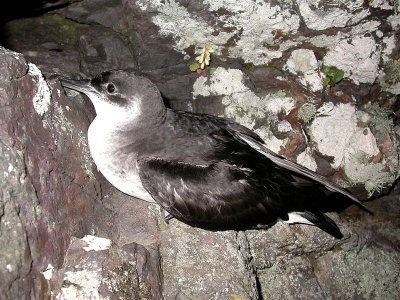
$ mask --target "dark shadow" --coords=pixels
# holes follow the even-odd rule
[[[170,101],[170,100],[162,95],[162,97],[164,104],[167,108],[171,108]]]
[[[37,17],[46,13],[50,11],[58,9],[63,8],[71,4],[65,0],[13,0],[2,3],[3,6],[0,10],[0,46],[6,46],[8,35],[5,25],[9,22],[16,19],[21,19],[28,18]]]

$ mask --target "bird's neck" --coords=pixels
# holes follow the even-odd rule
[[[154,115],[148,119],[139,119],[132,122],[119,122],[113,121],[111,122],[109,118],[98,116],[97,115],[91,124],[88,131],[88,136],[90,144],[94,145],[103,151],[113,151],[117,148],[122,148],[127,146],[132,148],[139,149],[154,136],[160,134],[162,128],[166,118],[166,113],[157,115]]]

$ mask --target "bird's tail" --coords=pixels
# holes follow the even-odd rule
[[[321,212],[317,211],[304,211],[300,212],[292,212],[288,214],[288,220],[283,221],[290,224],[296,223],[312,225],[319,227],[322,230],[326,232],[336,238],[341,239],[343,235],[338,227],[333,220]]]

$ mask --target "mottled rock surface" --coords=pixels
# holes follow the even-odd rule
[[[113,253],[97,257],[98,263],[93,270],[86,269],[86,265],[78,259],[79,254],[71,254],[76,244],[71,241],[90,233],[106,237],[114,236],[120,223],[114,221],[114,212],[105,205],[104,191],[101,187],[104,181],[97,171],[90,156],[87,144],[86,132],[89,124],[90,114],[85,114],[81,106],[83,102],[73,102],[63,94],[58,81],[45,81],[40,71],[35,65],[28,63],[22,55],[0,47],[1,135],[1,168],[0,235],[1,239],[0,248],[0,294],[2,299],[24,299],[30,295],[33,299],[41,299],[58,293],[56,288],[62,285],[68,289],[74,289],[73,282],[82,286],[85,282],[70,281],[65,274],[59,278],[60,282],[52,281],[49,273],[53,268],[55,272],[68,272],[69,268],[81,268],[81,272],[112,272],[101,275],[115,281],[118,289],[122,294],[122,287],[130,285],[130,282],[121,282],[122,276],[115,279],[111,278],[118,268],[122,268],[121,275],[125,272],[124,266],[130,267],[125,271],[138,276],[138,287],[129,287],[140,295],[142,287],[154,300],[160,297],[162,284],[157,247],[148,250],[130,240],[114,239]],[[113,292],[109,287],[97,292],[104,297]],[[74,273],[77,281],[91,274],[79,276]],[[87,293],[82,291],[80,299],[87,299]],[[64,286],[65,281],[72,283],[72,288]],[[46,276],[41,273],[47,270]],[[104,267],[109,264],[109,269]]]
[[[92,171],[93,165],[87,150],[85,133],[88,123],[87,117],[73,104],[56,89],[53,95],[50,90],[59,83],[47,85],[37,67],[27,63],[22,55],[1,48],[1,127],[2,169],[1,173],[2,195],[0,205],[2,211],[1,216],[2,252],[1,284],[4,295],[11,298],[22,298],[30,293],[37,296],[46,292],[46,285],[39,273],[50,264],[54,266],[61,266],[71,235],[82,235],[88,231],[97,229],[98,217],[108,221],[107,212],[103,207],[98,205],[100,198],[100,185]]]
[[[3,26],[1,45],[20,53],[0,48],[0,186],[0,298],[110,299],[398,299],[400,295],[400,223],[399,188],[392,188],[399,175],[399,114],[400,104],[399,47],[399,1],[266,1],[108,0],[100,1],[84,0],[80,1],[59,1],[64,7],[35,17],[13,20]],[[313,226],[277,224],[267,230],[239,232],[209,232],[189,227],[174,220],[166,224],[158,207],[129,197],[115,190],[96,170],[87,147],[86,130],[94,115],[92,106],[74,92],[65,96],[53,74],[88,77],[104,70],[117,68],[139,69],[156,83],[171,107],[229,117],[254,130],[263,137],[271,149],[316,171],[349,188],[363,200],[373,196],[377,199],[366,204],[375,215],[370,215],[355,206],[331,215],[344,234],[343,240],[336,240]],[[206,43],[213,48],[210,65],[198,73],[188,70]],[[112,243],[106,246],[88,246],[94,240]]]

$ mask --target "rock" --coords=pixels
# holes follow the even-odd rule
[[[79,107],[82,103],[75,103],[63,95],[58,81],[45,81],[39,69],[31,63],[27,64],[22,55],[0,48],[2,77],[1,112],[2,194],[0,206],[1,210],[2,241],[1,246],[1,262],[4,267],[0,273],[1,291],[7,298],[22,298],[30,293],[36,298],[51,294],[66,298],[75,297],[83,299],[101,289],[101,295],[122,294],[143,299],[142,294],[149,298],[154,299],[161,297],[161,274],[159,269],[156,230],[156,220],[144,218],[149,224],[143,234],[127,235],[125,224],[135,213],[130,214],[119,222],[112,221],[116,214],[122,217],[128,212],[129,205],[119,206],[120,212],[114,208],[118,205],[118,196],[113,196],[114,204],[108,208],[99,201],[102,194],[107,192],[107,184],[100,188],[104,181],[96,171],[88,150],[86,134],[90,116],[85,115],[83,110]],[[81,263],[76,259],[82,256],[76,248],[76,242],[68,243],[89,232],[115,237],[112,254],[91,257],[98,263],[87,265],[84,259]],[[124,271],[138,276],[137,286],[128,286],[130,282],[123,279]],[[87,290],[74,290],[74,284],[80,284],[84,289],[87,276],[92,276],[97,285],[93,286],[93,281],[87,281]],[[48,278],[52,268],[55,273],[62,274],[58,281],[43,277],[39,272],[44,272]],[[140,241],[148,246],[149,250],[138,244],[132,242],[132,240]],[[73,285],[58,289],[65,280]],[[113,265],[106,272],[103,268],[108,264]],[[140,216],[138,206],[133,209]],[[150,232],[154,232],[151,239]]]
[[[151,256],[158,256],[157,251],[148,251],[144,247],[134,243],[127,244],[120,248],[111,244],[111,240],[94,236],[87,235],[80,239],[73,238],[66,254],[65,261],[62,268],[58,270],[54,277],[48,279],[53,287],[52,294],[56,299],[86,299],[90,298],[105,299],[109,298],[116,299],[159,299],[162,297],[161,292],[161,280],[158,276],[160,273],[159,266],[156,259],[153,260]]]
[[[287,61],[285,67],[289,72],[299,76],[299,80],[304,86],[309,87],[312,92],[320,91],[323,89],[322,78],[318,69],[319,68],[317,60],[313,51],[308,49],[298,49],[293,51],[292,52],[290,57]]]
[[[0,158],[2,195],[0,205],[1,238],[0,251],[0,293],[7,298],[58,298],[117,297],[128,299],[199,299],[366,298],[370,299],[395,298],[399,295],[399,225],[398,189],[391,189],[392,195],[367,204],[373,217],[353,206],[339,213],[330,214],[344,234],[343,240],[336,240],[314,227],[278,223],[267,230],[239,232],[209,232],[189,227],[174,220],[166,225],[159,208],[122,194],[109,185],[93,165],[87,146],[86,130],[94,115],[93,108],[79,95],[68,92],[67,98],[56,80],[48,80],[53,73],[87,77],[104,70],[119,68],[138,69],[156,83],[169,105],[176,108],[228,117],[256,131],[273,151],[298,162],[352,189],[364,199],[385,194],[398,179],[399,126],[394,117],[398,109],[399,79],[398,57],[399,3],[395,1],[351,1],[327,4],[322,1],[200,1],[84,0],[33,18],[14,20],[4,26],[5,45],[19,54],[0,47]],[[189,70],[205,43],[213,48],[210,65],[197,73]],[[112,240],[109,249],[84,251],[88,244],[81,238],[89,235]],[[51,9],[54,1],[41,1]]]
[[[346,27],[357,23],[370,15],[369,9],[363,7],[363,1],[354,1],[350,3],[347,3],[342,6],[331,6],[319,1],[310,4],[304,1],[297,0],[297,5],[298,3],[300,13],[307,27],[314,30],[322,30],[335,27]]]
[[[115,215],[112,226],[113,226],[110,237],[116,245],[122,247],[127,244],[136,243],[148,247],[157,248],[159,241],[158,218],[160,215],[160,210],[158,206],[131,197],[111,187],[111,185],[107,185],[105,189],[107,192],[102,199],[103,204]]]
[[[331,237],[313,228],[308,230],[296,224],[292,231],[282,224],[278,224],[266,232],[249,232],[250,247],[254,256],[254,262],[263,297],[269,299],[317,299],[351,298],[356,296],[367,299],[394,298],[400,293],[398,276],[400,263],[400,256],[398,250],[400,239],[399,225],[400,219],[398,215],[399,211],[398,196],[381,198],[379,203],[373,203],[368,207],[374,212],[374,216],[345,216],[347,226],[341,229],[345,236],[343,240],[338,242]]]
[[[35,275],[49,264],[58,266],[62,263],[65,251],[72,234],[80,235],[89,230],[96,230],[95,219],[100,216],[107,220],[104,208],[98,207],[97,213],[94,212],[100,191],[98,181],[92,171],[93,166],[91,158],[87,154],[85,131],[88,125],[87,120],[78,109],[70,109],[75,105],[62,95],[55,82],[51,87],[44,81],[40,72],[33,64],[28,65],[21,55],[1,48],[1,71],[2,77],[1,112],[2,180],[2,209],[5,214],[1,219],[4,238],[13,236],[17,239],[1,244],[1,253],[11,253],[2,257],[8,257],[4,263],[10,267],[1,270],[2,293],[11,298],[19,298],[31,292],[34,296],[46,293],[46,288]],[[16,248],[20,252],[13,254]]]
[[[240,299],[256,299],[260,297],[256,287],[256,280],[248,263],[239,250],[236,233],[230,231],[210,234],[210,232],[188,226],[182,223],[173,221],[169,225],[161,227],[161,242],[160,251],[163,258],[162,265],[164,280],[164,299],[234,299],[235,294]]]
[[[89,28],[79,37],[79,44],[81,56],[81,71],[90,76],[94,76],[108,69],[136,68],[136,64],[133,56],[130,50],[119,36],[110,30],[99,28]]]
[[[16,49],[26,57],[28,61],[37,65],[45,75],[56,74],[72,74],[79,73],[80,56],[78,45],[78,41],[81,31],[86,27],[83,25],[69,22],[60,16],[53,14],[46,14],[41,17],[23,19],[11,21],[3,27],[7,34],[5,41],[9,49]],[[34,35],[34,44],[25,42],[31,40]]]

